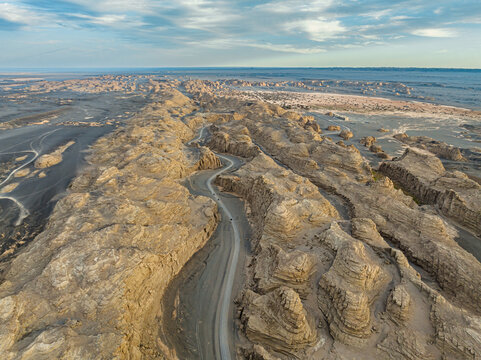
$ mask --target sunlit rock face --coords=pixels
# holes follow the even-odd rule
[[[297,292],[287,287],[281,287],[264,295],[258,295],[253,292],[246,292],[246,297],[249,305],[245,310],[243,315],[247,337],[252,341],[264,343],[277,351],[289,353],[294,350],[305,347],[314,343],[316,339],[316,331],[314,325],[309,321],[305,310]]]
[[[167,285],[192,255],[204,245],[216,228],[218,217],[215,202],[203,197],[193,197],[179,181],[195,170],[217,168],[220,164],[219,160],[208,148],[201,148],[197,155],[186,150],[182,143],[194,135],[192,130],[182,123],[178,115],[192,111],[191,101],[175,90],[167,90],[131,120],[129,125],[96,142],[88,159],[89,165],[72,183],[68,194],[57,203],[45,230],[11,262],[0,286],[0,300],[2,311],[0,318],[0,352],[3,359],[74,358],[99,358],[115,356],[122,358],[136,358],[160,356],[161,349],[156,343],[155,334],[149,330],[155,325],[162,295]],[[36,166],[42,168],[53,165],[56,155],[61,160],[62,149],[37,160]]]
[[[233,344],[237,357],[249,359],[477,359],[481,353],[481,264],[455,242],[457,233],[448,220],[454,220],[479,236],[479,185],[460,172],[449,172],[428,149],[409,150],[399,159],[384,162],[376,172],[356,147],[362,146],[386,159],[372,136],[363,138],[362,144],[348,145],[354,134],[343,131],[344,141],[336,142],[325,136],[313,116],[284,108],[274,92],[269,104],[232,87],[253,86],[249,81],[147,81],[133,89],[125,82],[108,79],[67,83],[37,84],[32,87],[40,91],[62,88],[95,93],[100,89],[116,91],[144,91],[150,102],[123,127],[97,141],[88,155],[88,165],[72,182],[65,197],[59,200],[45,229],[10,262],[3,273],[0,288],[0,353],[4,359],[73,358],[176,358],[167,344],[162,344],[156,331],[163,320],[160,306],[166,288],[196,251],[204,246],[220,221],[216,203],[202,196],[193,196],[184,185],[192,173],[222,166],[214,151],[238,156],[244,164],[237,170],[223,173],[214,182],[221,190],[242,197],[252,230],[247,261],[238,266],[239,292],[233,298],[240,343]],[[378,101],[394,111],[405,104],[387,104],[385,99],[342,98],[331,98],[338,107],[327,114],[342,121],[348,117],[331,112],[350,105],[367,111],[377,108]],[[34,164],[40,170],[61,162],[66,148],[61,146]],[[207,134],[206,146],[186,145],[202,127]],[[301,93],[296,101],[312,111]],[[339,133],[341,128],[332,124],[326,130]],[[445,156],[457,156],[456,151],[449,149]],[[307,89],[304,82],[290,85]],[[422,105],[410,104],[412,112]],[[13,184],[3,192],[16,190]],[[282,87],[266,82],[263,86]]]
[[[381,167],[382,174],[374,171],[355,146],[333,141],[309,125],[301,113],[281,109],[276,105],[248,99],[232,90],[227,98],[215,98],[216,89],[205,84],[191,87],[192,95],[209,109],[230,109],[240,116],[215,120],[212,128],[212,148],[243,157],[247,163],[235,173],[221,176],[216,182],[226,191],[234,192],[246,200],[254,232],[251,257],[246,272],[245,290],[239,301],[241,328],[249,345],[241,345],[241,353],[247,358],[342,358],[436,359],[441,357],[469,359],[481,353],[478,300],[477,284],[481,283],[479,262],[456,243],[454,229],[433,211],[428,211],[418,205],[420,197],[405,187],[399,189],[399,178],[384,171],[382,166],[401,167],[403,160],[385,162]],[[434,160],[419,167],[427,174],[431,171],[444,178],[436,184],[451,189],[466,176],[459,174],[444,176],[444,169]],[[304,311],[280,311],[281,293],[287,288],[297,295]],[[363,139],[361,144],[381,158],[389,158],[371,136]],[[297,336],[289,327],[294,314],[303,313],[297,326],[305,329],[306,337]],[[314,196],[313,186],[330,193],[330,198]],[[336,208],[332,207],[331,197],[337,198]],[[341,131],[339,127],[331,126],[328,131]],[[315,334],[307,327],[315,323]],[[342,206],[343,221],[338,210]],[[458,314],[466,314],[463,321]]]
[[[385,162],[381,165],[380,170],[399,184],[410,193],[414,195],[421,203],[435,205],[447,216],[473,231],[477,236],[481,235],[481,185],[471,179],[465,174],[459,171],[446,171],[440,160],[432,154],[424,150],[409,147],[400,158],[390,162]]]
[[[323,236],[327,242],[336,244],[336,256],[330,269],[321,276],[319,301],[321,309],[325,314],[329,323],[329,329],[334,338],[348,345],[358,346],[363,345],[372,334],[372,305],[375,299],[385,290],[384,288],[391,279],[390,274],[384,270],[378,260],[370,254],[370,250],[362,242],[349,239],[347,234],[342,234],[338,226],[332,226]]]

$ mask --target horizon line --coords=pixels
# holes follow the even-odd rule
[[[27,72],[31,71],[54,70],[125,70],[134,69],[139,70],[146,69],[367,69],[392,69],[415,70],[481,70],[481,68],[469,67],[429,67],[407,66],[133,66],[111,67],[102,66],[98,67],[90,66],[86,67],[78,66],[72,67],[0,67],[0,72],[22,71]]]

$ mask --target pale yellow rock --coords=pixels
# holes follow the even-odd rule
[[[35,160],[35,167],[38,168],[47,168],[55,165],[61,162],[62,162],[63,158],[62,153],[70,147],[75,144],[75,141],[69,141],[68,143],[64,145],[59,147],[51,153],[42,155]]]
[[[339,136],[345,140],[349,140],[350,139],[354,136],[352,132],[348,130],[342,130],[339,134]]]
[[[481,278],[480,263],[455,242],[456,232],[439,217],[417,205],[414,198],[406,194],[388,178],[375,177],[368,163],[354,146],[338,145],[327,137],[321,138],[302,118],[302,114],[278,109],[277,105],[288,95],[271,92],[269,102],[262,102],[254,91],[250,97],[243,91],[229,90],[217,96],[219,89],[206,82],[194,81],[188,91],[206,109],[225,112],[229,109],[242,115],[238,120],[224,117],[219,127],[224,151],[237,151],[248,163],[233,175],[225,175],[218,181],[224,188],[243,197],[249,205],[250,217],[254,226],[252,266],[248,268],[246,289],[253,289],[263,297],[270,296],[269,289],[277,282],[275,269],[280,269],[276,262],[279,258],[269,245],[276,245],[287,254],[300,252],[317,256],[312,278],[322,278],[320,286],[306,282],[299,288],[308,314],[327,322],[330,328],[319,327],[320,337],[326,341],[287,353],[270,347],[271,337],[252,336],[254,344],[259,344],[270,353],[283,359],[354,359],[424,359],[452,358],[471,359],[479,357],[478,324]],[[298,197],[285,194],[298,194],[295,181],[283,182],[290,170],[324,190],[336,194],[346,206],[350,221],[340,221],[326,229],[328,215],[316,214],[317,232],[315,236],[305,213],[316,209]],[[239,148],[236,130],[244,127],[248,129],[248,134],[243,130],[243,144],[253,143],[287,169],[272,178],[263,163],[269,161],[267,156],[254,156]],[[267,228],[279,231],[264,232],[269,206],[276,210],[278,204],[289,204],[285,211],[298,219]],[[448,187],[467,178],[454,172],[451,177],[444,177],[436,184]],[[317,294],[322,311],[312,304],[312,296]],[[452,305],[439,311],[438,298]],[[253,86],[250,82],[239,81],[235,86]],[[249,303],[245,298],[241,305],[242,312],[247,309]],[[284,278],[283,285],[296,288],[291,281]],[[381,149],[373,148],[381,158],[387,157]],[[294,229],[293,234],[287,237],[279,232]],[[410,265],[409,260],[423,269],[418,272]],[[297,93],[301,101],[311,94]],[[433,344],[433,326],[438,334]],[[298,203],[292,205],[287,199],[295,199]],[[391,302],[386,312],[388,298]]]
[[[459,171],[446,171],[440,160],[433,155],[425,151],[414,148],[408,148],[402,156],[394,161],[381,163],[380,171],[393,179],[422,203],[436,205],[444,214],[470,229],[481,236],[481,185],[467,177],[467,175]]]
[[[454,306],[438,295],[435,298],[435,304],[432,309],[430,316],[435,328],[435,340],[439,347],[445,351],[450,358],[475,359],[481,354],[481,316],[476,316],[465,312]]]
[[[16,189],[19,184],[20,183],[11,183],[7,185],[0,189],[0,193],[7,193],[11,192]]]
[[[28,168],[24,168],[20,170],[15,172],[14,175],[14,177],[18,178],[19,177],[24,177],[28,175],[29,173],[30,175],[30,169]]]
[[[411,299],[409,294],[406,289],[403,285],[397,285],[391,292],[388,298],[387,303],[386,310],[392,317],[396,321],[401,322],[406,322],[411,314]]]
[[[258,261],[256,264],[254,277],[259,283],[259,288],[266,292],[283,285],[288,286],[296,290],[299,294],[304,296],[308,294],[309,280],[315,269],[316,258],[313,255],[297,250],[289,252],[285,252],[280,246],[276,245],[274,239],[266,237],[260,243],[261,250],[258,256]]]
[[[341,127],[337,125],[329,125],[327,128],[328,131],[340,131],[341,129]]]
[[[431,360],[436,359],[436,355],[430,352],[430,351],[425,344],[430,340],[424,334],[408,329],[403,329],[392,333],[384,339],[378,346],[379,349],[383,350],[383,357],[395,360],[399,359],[422,360]]]
[[[0,354],[2,359],[77,358],[121,358],[138,359],[155,354],[160,358],[162,351],[155,332],[149,330],[158,327],[158,317],[162,296],[168,284],[195,252],[205,244],[214,231],[218,222],[217,207],[213,201],[204,197],[193,197],[181,183],[184,176],[193,172],[198,166],[200,155],[187,157],[183,143],[193,134],[179,118],[169,113],[185,114],[193,108],[189,99],[175,91],[160,94],[156,102],[136,115],[125,128],[119,129],[94,143],[85,169],[72,183],[66,196],[57,202],[44,231],[11,260],[7,270],[3,272],[0,287]],[[37,166],[46,167],[70,145],[70,143],[38,160]],[[204,159],[202,164],[210,163]]]
[[[331,334],[334,338],[348,345],[357,346],[363,346],[371,336],[372,318],[372,312],[371,307],[373,302],[380,294],[383,289],[391,279],[390,275],[382,266],[380,262],[362,243],[342,234],[342,229],[335,228],[324,236],[337,238],[340,240],[324,239],[335,245],[336,255],[334,262],[328,272],[322,275],[320,282],[321,291],[319,295],[319,304],[328,321]]]
[[[418,148],[427,150],[436,155],[442,158],[450,160],[459,161],[466,161],[461,152],[459,148],[447,144],[443,142],[437,141],[429,137],[423,136],[409,136],[405,134],[395,134],[394,137],[398,140],[403,142],[407,144]]]
[[[29,155],[26,155],[22,156],[15,158],[15,161],[18,162],[24,161],[28,156]]]
[[[352,228],[352,236],[358,239],[363,241],[371,246],[376,247],[385,248],[389,248],[389,246],[379,233],[377,230],[376,224],[369,218],[355,218],[351,220]]]
[[[246,333],[250,340],[256,342],[261,341],[277,351],[288,353],[305,347],[314,343],[317,335],[313,322],[308,318],[298,294],[293,290],[287,287],[281,287],[265,295],[259,295],[253,292],[249,291],[245,294],[247,305],[242,316],[245,323]]]

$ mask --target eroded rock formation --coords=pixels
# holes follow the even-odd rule
[[[327,272],[322,275],[320,282],[319,304],[328,321],[331,335],[336,339],[348,345],[361,346],[370,338],[372,331],[372,305],[375,299],[379,296],[383,289],[391,279],[389,274],[383,268],[379,260],[368,252],[372,251],[362,243],[351,238],[341,230],[335,223],[331,228],[323,233],[321,240],[328,243],[336,253],[333,264]]]
[[[329,125],[327,128],[328,131],[340,131],[341,129],[342,128],[338,125]]]
[[[203,246],[215,229],[217,222],[217,210],[214,201],[204,197],[193,197],[179,181],[196,169],[216,167],[220,162],[207,148],[197,153],[185,149],[183,143],[193,136],[192,130],[182,123],[180,116],[193,110],[190,100],[175,90],[165,92],[133,119],[129,125],[98,141],[93,147],[88,167],[72,184],[69,193],[57,203],[45,230],[14,259],[3,274],[0,289],[0,352],[2,359],[77,358],[126,358],[135,359],[160,356],[166,349],[158,346],[154,329],[162,295],[167,285],[192,255]]]
[[[427,150],[441,158],[450,160],[459,161],[465,161],[460,149],[453,146],[440,141],[437,141],[431,138],[424,136],[409,136],[404,133],[402,134],[395,134],[394,138],[410,146],[416,147],[422,149]]]
[[[255,145],[259,154],[254,156],[248,150],[237,151],[248,163],[234,174],[222,176],[219,181],[226,191],[232,191],[246,199],[255,232],[252,259],[247,271],[246,291],[240,302],[242,328],[253,346],[242,351],[246,358],[343,358],[437,359],[443,356],[470,359],[481,354],[481,334],[476,324],[481,320],[478,305],[481,298],[476,284],[481,284],[481,264],[455,242],[456,231],[438,216],[419,206],[414,199],[395,187],[390,179],[372,175],[373,170],[355,147],[338,144],[304,127],[298,116],[276,105],[254,101],[213,98],[208,87],[201,93],[192,92],[206,111],[231,107],[243,117],[212,126],[212,138],[220,131],[226,143],[220,149],[238,148],[237,132],[242,128],[242,142]],[[309,224],[299,216],[302,202],[288,200],[299,187],[278,186],[291,178],[290,171],[318,187],[333,194],[346,206],[350,220],[341,220],[324,211],[314,224]],[[291,315],[279,312],[285,319],[275,319],[266,307],[269,300],[273,309],[279,308],[279,298],[274,291],[288,287],[297,294],[309,319],[318,324],[317,340],[309,343],[291,334],[280,339],[273,329],[273,324],[287,322]],[[253,176],[257,172],[268,175]],[[248,325],[251,317],[254,325]]]
[[[339,133],[339,136],[345,140],[349,140],[350,139],[354,136],[352,132],[348,130],[345,129],[343,130]]]
[[[69,141],[68,143],[64,145],[59,147],[51,153],[42,155],[36,159],[35,163],[35,167],[37,168],[41,168],[41,169],[50,167],[62,162],[63,158],[62,154],[71,146],[75,144],[75,142],[73,141]]]
[[[467,177],[464,173],[457,171],[446,171],[440,160],[428,152],[412,148],[406,150],[402,157],[393,161],[382,163],[380,167],[381,171],[403,187],[407,191],[417,198],[419,202],[436,206],[444,214],[481,236],[481,185]]]
[[[245,300],[249,305],[244,310],[242,316],[245,322],[245,330],[248,337],[253,341],[263,343],[281,352],[291,353],[292,351],[304,348],[309,345],[313,345],[316,340],[316,335],[315,325],[310,321],[297,292],[287,287],[281,287],[265,295],[259,295],[251,291],[247,291],[245,295]]]
[[[368,137],[364,137],[360,140],[360,144],[365,146],[369,148],[372,145],[376,142],[376,138],[372,136],[366,136]]]
[[[194,171],[219,167],[219,160],[207,147],[188,148],[183,144],[194,137],[193,130],[204,128],[209,134],[208,148],[241,157],[245,163],[238,171],[221,174],[215,184],[243,198],[253,231],[248,263],[240,266],[245,272],[245,286],[237,298],[241,341],[238,354],[248,359],[439,359],[443,358],[478,359],[481,355],[481,264],[455,242],[456,231],[430,208],[417,205],[419,201],[437,205],[447,215],[467,226],[475,223],[465,209],[474,209],[480,190],[462,174],[447,172],[437,158],[418,150],[408,150],[401,159],[383,164],[380,169],[390,177],[379,177],[354,145],[337,144],[323,135],[313,118],[274,104],[244,99],[231,90],[230,96],[216,96],[220,90],[250,82],[188,80],[181,85],[192,99],[171,88],[162,82],[151,80],[142,88],[151,94],[153,102],[121,129],[95,143],[89,158],[89,165],[72,183],[68,195],[59,201],[44,232],[22,250],[5,271],[0,286],[0,352],[4,358],[91,358],[114,357],[134,359],[163,357],[175,359],[175,354],[157,338],[158,309],[166,286],[196,250],[201,248],[215,229],[218,217],[214,201],[191,195],[181,182]],[[383,154],[370,138],[362,141],[376,153]],[[95,93],[95,81],[80,84]],[[456,151],[438,150],[444,156],[456,156]],[[407,190],[414,198],[400,190],[390,178]],[[329,127],[328,131],[340,131],[339,127]],[[125,81],[112,86],[129,86]]]

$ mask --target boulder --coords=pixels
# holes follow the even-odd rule
[[[354,136],[352,132],[348,130],[345,129],[343,130],[339,133],[339,136],[345,140],[349,140],[350,139]]]

